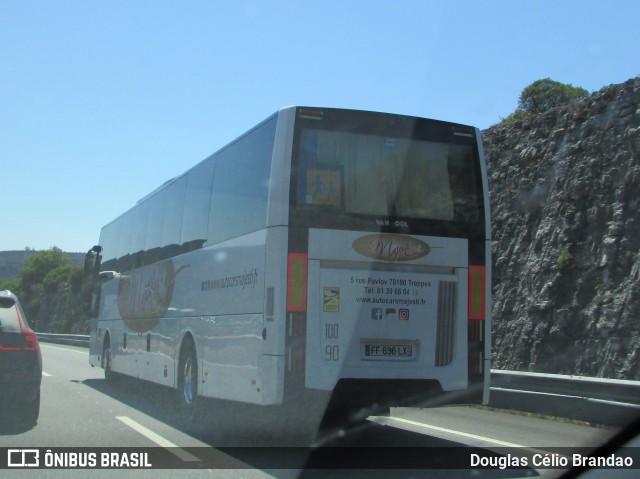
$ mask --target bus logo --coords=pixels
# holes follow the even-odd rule
[[[371,234],[356,239],[352,244],[352,249],[359,254],[370,258],[392,262],[401,261],[408,261],[421,258],[429,254],[431,247],[425,242],[408,236],[393,234]]]
[[[176,270],[172,260],[168,260],[139,268],[126,275],[122,275],[118,286],[117,305],[121,317],[131,330],[140,333],[149,331],[155,327],[160,319],[167,313],[173,297],[175,278],[183,269],[191,267],[185,264]]]

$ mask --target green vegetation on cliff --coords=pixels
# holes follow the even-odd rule
[[[580,87],[575,87],[570,84],[565,84],[546,78],[534,82],[523,89],[520,95],[517,109],[503,120],[501,124],[504,124],[523,119],[528,116],[540,114],[550,109],[563,106],[577,100],[583,99],[589,96],[589,92],[585,89]]]
[[[56,246],[48,250],[37,252],[31,252],[26,259],[17,279],[0,280],[0,290],[7,289],[18,295],[24,308],[29,322],[35,330],[43,332],[83,332],[84,319],[78,306],[77,296],[81,289],[82,277],[82,266],[69,265],[69,255]],[[15,262],[17,256],[5,253],[4,257],[9,257]],[[79,258],[73,257],[76,263]]]

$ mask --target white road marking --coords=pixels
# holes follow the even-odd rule
[[[200,459],[181,448],[154,432],[126,416],[116,416],[116,418],[137,432],[158,445],[164,448],[185,462],[189,462],[200,461]]]
[[[499,440],[478,435],[427,424],[398,417],[390,417],[373,416],[369,418],[380,424],[385,425],[391,422],[397,422],[415,426],[422,428],[476,440],[482,441],[500,446],[507,447],[522,448],[537,453],[546,453],[545,451],[533,447]]]
[[[42,371],[42,376],[47,377],[51,377],[52,375],[44,371]]]
[[[379,417],[384,421],[375,420],[378,422],[383,424],[388,421],[393,421],[412,425],[424,428],[468,438],[488,442],[506,447],[526,448],[527,446],[485,437],[483,436],[462,432],[450,429],[432,425],[397,417]]]

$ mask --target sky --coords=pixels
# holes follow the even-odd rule
[[[640,2],[633,0],[497,1],[413,0],[241,0],[175,1],[1,0],[0,7],[0,204],[3,214],[0,229],[0,250],[48,249],[55,246],[69,252],[85,252],[98,242],[100,229],[158,186],[187,170],[284,106],[301,105],[371,110],[433,118],[488,128],[515,110],[520,92],[533,81],[547,77],[593,91],[640,75]]]

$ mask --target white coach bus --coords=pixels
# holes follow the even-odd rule
[[[102,229],[98,245],[88,253],[85,265],[91,322],[90,365],[104,367],[107,379],[115,372],[178,389],[182,409],[191,412],[204,397],[264,410],[303,414],[315,426],[325,410],[337,416],[375,412],[389,406],[487,402],[489,389],[491,240],[487,176],[479,130],[463,125],[406,116],[337,109],[292,107],[283,109],[179,177],[167,182]],[[205,406],[215,409],[215,400]]]

